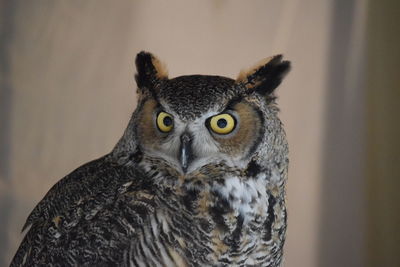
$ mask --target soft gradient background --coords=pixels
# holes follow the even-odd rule
[[[141,50],[152,51],[168,64],[171,77],[186,74],[214,74],[235,77],[241,68],[250,66],[262,58],[282,52],[293,64],[293,69],[278,91],[282,119],[285,124],[290,145],[290,168],[288,188],[289,224],[285,249],[286,266],[314,267],[319,266],[400,266],[399,195],[400,182],[399,129],[400,102],[399,46],[400,2],[395,0],[366,0],[206,1],[119,1],[89,0],[53,1],[49,0],[29,1],[3,0],[0,6],[0,267],[8,265],[22,237],[20,230],[28,214],[54,183],[80,165],[109,152],[121,135],[135,106],[134,57]]]

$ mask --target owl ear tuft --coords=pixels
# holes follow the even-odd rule
[[[143,51],[137,54],[135,63],[136,63],[137,74],[135,76],[136,82],[138,87],[140,91],[147,90],[154,90],[156,86],[159,82],[163,80],[168,79],[168,73],[167,69],[163,63],[156,57],[152,54],[148,52]]]
[[[243,84],[247,88],[250,93],[255,91],[263,95],[268,96],[273,93],[274,89],[278,87],[282,81],[285,75],[289,72],[290,68],[290,62],[282,60],[282,55],[275,55],[277,56],[270,57],[263,60],[251,68],[241,71],[237,77],[236,82]]]

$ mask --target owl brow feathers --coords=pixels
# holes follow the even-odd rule
[[[264,59],[254,66],[248,69],[241,71],[236,79],[236,83],[241,84],[247,88],[247,93],[251,93],[255,91],[263,95],[267,96],[273,93],[274,89],[278,87],[287,73],[288,73],[291,67],[289,61],[282,60],[283,56],[281,55],[277,55]]]
[[[168,71],[165,65],[155,56],[148,52],[143,51],[138,53],[135,61],[136,65],[137,73],[135,77],[139,92],[143,92],[146,90],[150,90],[154,95],[154,91],[159,83],[163,80],[168,79]]]

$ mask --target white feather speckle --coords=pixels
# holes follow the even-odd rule
[[[261,210],[266,210],[268,203],[268,199],[266,191],[266,180],[261,177],[257,177],[253,179],[244,180],[237,177],[226,178],[224,186],[219,185],[215,185],[215,189],[220,193],[220,195],[229,200],[231,207],[241,215],[244,219],[245,223],[252,219],[254,213],[261,208]]]

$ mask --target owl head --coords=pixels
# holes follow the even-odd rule
[[[169,78],[165,67],[153,54],[146,52],[140,52],[136,58],[137,73],[135,77],[137,82],[138,104],[126,131],[114,150],[114,155],[121,161],[132,161],[139,160],[144,155],[148,158],[161,159],[178,172],[184,175],[192,172],[207,164],[220,163],[239,168],[265,167],[269,164],[279,164],[287,160],[287,146],[284,132],[277,114],[278,110],[276,106],[274,92],[290,68],[290,62],[282,60],[282,55],[273,56],[262,61],[253,67],[240,72],[236,79],[218,76],[198,75],[181,76],[174,78]]]

